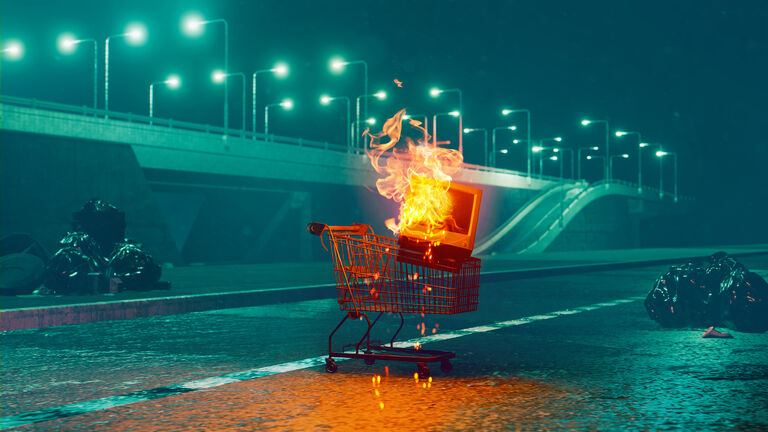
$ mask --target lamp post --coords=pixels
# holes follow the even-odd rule
[[[637,148],[638,160],[638,193],[642,193],[642,154],[641,149],[646,146],[643,146],[642,137],[639,132],[627,131],[616,131],[615,134],[618,137],[622,137],[628,135],[636,135],[638,144]]]
[[[496,154],[497,150],[496,141],[496,130],[507,130],[514,131],[518,128],[515,126],[504,126],[502,127],[497,127],[492,129],[492,145],[491,166],[495,168],[497,167],[496,162]]]
[[[606,151],[604,161],[605,165],[604,168],[605,172],[604,175],[607,180],[610,180],[612,175],[610,169],[608,165],[608,161],[610,154],[610,145],[609,122],[606,120],[582,120],[581,123],[584,127],[594,123],[605,123],[605,141]]]
[[[530,110],[526,109],[502,109],[502,115],[505,116],[516,113],[524,113],[526,116],[526,132],[527,154],[527,172],[528,182],[530,185],[531,179],[532,158],[531,129],[531,115]]]
[[[340,73],[344,70],[345,66],[352,65],[362,65],[364,70],[364,86],[363,95],[369,95],[368,84],[368,66],[367,62],[363,60],[349,61],[345,61],[339,58],[335,58],[331,60],[330,65],[331,70],[336,73]],[[364,111],[363,117],[367,119],[368,111],[367,113],[368,103],[367,105],[367,98],[364,102],[363,112]],[[358,110],[358,114],[356,120],[356,131],[360,130],[360,123],[359,107]],[[350,147],[351,143],[347,146]]]
[[[540,145],[535,147],[535,151],[539,153],[539,160],[540,170],[539,174],[543,177],[543,161],[544,157],[543,152],[550,150],[554,153],[560,153],[560,147],[544,147]],[[562,158],[558,158],[557,154],[556,155],[550,156],[550,160],[554,160],[555,161],[560,160],[560,166],[561,178],[562,176]]]
[[[625,153],[626,154],[611,155],[609,158],[609,172],[613,173],[612,172],[613,166],[613,160],[616,159],[620,158],[627,159],[629,158],[629,155]],[[613,176],[612,178],[609,180],[613,180]]]
[[[355,147],[360,147],[359,142],[361,133],[360,128],[360,103],[361,99],[364,100],[366,107],[367,105],[367,99],[372,97],[383,101],[386,97],[386,91],[379,91],[373,94],[369,94],[361,95],[356,98],[356,115],[354,139]]]
[[[449,112],[442,113],[438,113],[433,116],[433,125],[432,123],[433,131],[433,145],[437,146],[437,118],[441,116],[448,116],[457,117],[460,119],[461,115],[459,111],[454,110]]]
[[[436,97],[443,93],[448,93],[453,92],[458,94],[459,104],[459,152],[463,152],[463,126],[462,128],[463,113],[462,92],[459,88],[443,89],[433,88],[430,90],[430,94],[432,97]]]
[[[581,152],[584,150],[598,151],[600,147],[596,146],[593,146],[589,147],[579,147],[577,150],[577,179],[580,180],[582,179],[581,172],[581,158],[582,160]]]
[[[342,100],[346,102],[347,113],[346,118],[347,144],[347,152],[351,151],[352,144],[351,133],[352,133],[351,126],[351,102],[349,97],[343,96],[338,97],[334,97],[323,95],[320,99],[320,103],[323,105],[329,105],[333,101],[338,100]]]
[[[279,106],[287,110],[291,110],[293,107],[293,101],[290,99],[284,99],[282,102],[278,103],[269,104],[265,105],[265,124],[264,129],[265,141],[268,142],[269,140],[269,129],[268,125],[269,117],[269,107],[275,107]]]
[[[486,167],[488,166],[488,130],[485,128],[464,128],[463,131],[466,134],[476,132],[483,132],[484,140],[483,154],[484,156],[483,162]]]
[[[19,60],[23,56],[24,50],[23,44],[18,40],[12,39],[5,42],[0,50],[0,53],[4,54],[4,56],[10,60]]]
[[[146,30],[144,26],[139,24],[130,24],[124,33],[108,36],[105,40],[105,99],[104,108],[107,113],[106,116],[108,119],[109,103],[109,44],[111,38],[124,37],[132,44],[137,45],[143,43],[146,38]]]
[[[605,168],[606,163],[605,162],[605,156],[601,155],[587,155],[586,158],[588,160],[598,159],[603,160],[603,164]],[[608,171],[604,169],[604,173]]]
[[[678,201],[678,175],[677,154],[673,152],[669,152],[660,150],[656,152],[656,156],[659,157],[659,171],[660,175],[659,188],[659,199],[663,198],[663,169],[662,163],[663,157],[669,155],[673,157],[674,169],[674,202],[677,203]]]
[[[229,51],[228,32],[228,22],[224,19],[205,20],[200,16],[196,14],[188,14],[183,20],[183,29],[186,34],[190,36],[199,36],[203,31],[203,27],[208,24],[222,23],[224,30],[224,68],[223,73],[228,74],[228,55]],[[227,80],[224,80],[224,128],[226,134],[229,126],[228,91],[228,85]]]
[[[425,144],[428,143],[428,134],[427,130],[428,126],[428,116],[425,114],[406,114],[401,117],[405,120],[416,119],[423,119],[422,126],[424,133],[424,137],[423,141]]]
[[[77,39],[73,36],[69,34],[64,34],[59,37],[58,44],[59,50],[64,54],[69,54],[73,52],[78,44],[83,43],[93,43],[93,108],[97,110],[98,90],[97,86],[98,84],[98,42],[95,38]]]
[[[229,77],[239,76],[241,78],[242,88],[242,118],[241,122],[242,128],[241,135],[245,135],[246,121],[245,107],[246,93],[246,77],[244,73],[239,72],[231,73],[227,73],[223,71],[215,71],[212,76],[213,81],[217,83],[226,83]]]
[[[253,139],[256,140],[256,114],[257,106],[256,102],[257,94],[257,75],[261,73],[265,73],[270,72],[274,73],[278,77],[285,77],[288,73],[288,66],[282,63],[278,63],[275,67],[268,69],[264,69],[255,71],[252,75],[252,125]]]
[[[178,88],[180,84],[180,78],[176,75],[171,75],[165,80],[161,81],[157,81],[150,83],[149,90],[149,108],[150,126],[153,122],[153,98],[154,88],[155,84],[165,84],[169,89],[174,89]]]

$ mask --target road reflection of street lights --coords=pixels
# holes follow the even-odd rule
[[[188,13],[182,20],[182,29],[185,34],[189,36],[194,37],[201,35],[204,30],[204,26],[208,24],[222,23],[224,30],[224,73],[228,73],[228,54],[229,50],[228,23],[225,19],[221,19],[205,20],[201,15],[194,13]],[[224,80],[224,125],[225,133],[227,133],[229,126],[228,90],[228,81]]]
[[[238,72],[233,73],[229,73],[222,71],[215,71],[212,76],[213,81],[217,83],[226,83],[230,77],[238,76],[241,78],[242,88],[242,121],[241,119],[242,128],[241,135],[245,135],[246,125],[246,113],[245,109],[246,91],[246,77],[244,73]]]
[[[531,146],[532,148],[531,137],[531,114],[530,110],[526,109],[503,109],[501,113],[505,116],[517,113],[524,113],[526,116],[526,141],[527,149],[527,172],[528,182],[530,183],[531,179],[532,159],[532,153]]]
[[[60,36],[58,40],[58,45],[59,51],[63,54],[71,54],[76,48],[79,43],[93,43],[93,108],[97,110],[98,90],[98,42],[95,38],[79,39],[75,38],[72,34],[66,33]]]
[[[577,150],[577,179],[580,180],[582,179],[581,173],[581,169],[582,151],[587,150],[594,151],[598,151],[600,147],[596,146],[592,146],[588,147],[579,147]]]
[[[609,159],[609,172],[613,173],[613,163],[614,159],[619,159],[619,158],[623,159],[627,159],[629,158],[629,154],[624,153],[626,154],[611,155]],[[613,177],[610,179],[613,180]]]
[[[608,120],[585,120],[580,121],[583,126],[588,126],[594,123],[601,123],[605,124],[605,144],[606,150],[605,157],[603,158],[605,166],[604,167],[604,175],[607,180],[610,180],[612,175],[609,170],[608,161],[610,154],[610,135],[609,130],[610,128]]]
[[[485,128],[464,128],[463,131],[466,134],[477,132],[483,132],[484,141],[483,154],[484,155],[483,162],[484,166],[488,168],[488,130]]]
[[[448,112],[442,113],[438,113],[433,116],[433,125],[432,123],[433,129],[433,145],[437,145],[437,121],[438,117],[445,116],[449,116],[457,118],[461,117],[460,111],[455,110]]]
[[[149,108],[150,126],[153,122],[154,98],[154,86],[157,84],[162,84],[166,85],[169,89],[177,89],[180,85],[180,78],[176,75],[171,75],[165,80],[152,82],[149,87]]]
[[[659,199],[663,198],[663,166],[662,162],[664,156],[672,156],[674,165],[674,202],[677,203],[678,201],[678,169],[677,154],[673,152],[669,152],[660,150],[656,152],[656,156],[659,157],[659,172],[660,176],[659,185]]]
[[[329,105],[333,101],[338,100],[342,100],[346,102],[347,113],[346,118],[347,144],[347,152],[351,151],[352,147],[352,140],[351,136],[352,132],[351,123],[351,102],[349,97],[343,96],[337,97],[333,97],[326,95],[322,95],[319,102],[323,105]]]
[[[356,116],[354,138],[355,147],[360,147],[359,142],[362,133],[361,131],[360,104],[361,98],[365,103],[367,107],[367,98],[375,98],[379,100],[383,100],[386,99],[386,92],[382,90],[377,92],[373,94],[369,94],[361,95],[356,98]]]
[[[356,65],[362,65],[364,70],[364,84],[363,95],[369,95],[368,84],[368,65],[366,61],[362,60],[350,61],[346,61],[338,57],[336,57],[330,60],[330,68],[333,73],[342,73],[347,66]],[[367,99],[364,99],[363,114],[362,118],[366,118],[368,115],[368,108]],[[355,132],[360,131],[360,120],[359,109],[356,121],[356,127]]]
[[[514,131],[518,128],[514,126],[508,126],[496,127],[492,129],[491,134],[492,134],[491,165],[492,167],[497,168],[496,157],[497,150],[496,139],[496,132],[499,130],[505,130]]]
[[[459,101],[459,110],[458,108],[459,116],[459,151],[463,153],[463,110],[462,91],[457,88],[445,89],[433,88],[429,90],[432,97],[437,97],[444,93],[457,93]]]
[[[618,137],[622,137],[628,135],[637,135],[637,148],[638,170],[638,192],[642,193],[642,151],[643,146],[642,137],[639,132],[627,131],[616,131],[615,134]]]
[[[129,44],[134,45],[141,45],[146,39],[146,29],[142,24],[134,23],[127,26],[127,27],[124,33],[108,36],[105,40],[105,101],[104,108],[107,113],[108,118],[109,104],[109,45],[111,38],[125,37]]]
[[[2,43],[2,48],[0,48],[0,52],[9,60],[18,60],[22,58],[24,53],[24,47],[21,41],[14,39],[10,39]]]
[[[252,74],[252,125],[253,139],[256,140],[256,118],[257,106],[256,102],[257,98],[257,74],[273,72],[275,76],[281,78],[287,76],[289,69],[287,65],[283,63],[278,63],[273,68],[258,70]]]
[[[282,102],[278,103],[269,104],[265,105],[265,124],[264,128],[265,142],[270,142],[269,135],[269,108],[274,107],[281,107],[285,110],[292,110],[294,105],[292,99],[284,99]]]

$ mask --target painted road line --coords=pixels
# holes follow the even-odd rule
[[[78,415],[161,398],[253,379],[325,365],[326,355],[289,362],[197,380],[185,383],[134,392],[122,395],[113,396],[15,415],[0,418],[0,429],[5,429]],[[621,299],[510,320],[496,322],[412,339],[395,343],[396,347],[411,347],[418,343],[422,345],[430,343],[498,330],[509,327],[516,326],[628,303],[643,299],[645,295]],[[348,359],[338,358],[337,363]]]

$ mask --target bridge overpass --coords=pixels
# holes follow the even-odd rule
[[[312,259],[317,254],[302,228],[310,219],[342,224],[364,221],[373,225],[377,232],[385,232],[382,221],[396,213],[395,205],[373,191],[376,177],[364,152],[332,143],[223,129],[218,127],[4,96],[0,100],[0,132],[2,136],[2,235],[17,231],[30,232],[52,251],[56,241],[68,227],[69,215],[92,197],[106,199],[127,212],[129,235],[143,242],[160,260],[181,263]],[[477,238],[482,252],[547,248],[584,206],[620,189],[623,197],[658,202],[658,195],[638,195],[610,185],[600,194],[584,194],[588,184],[552,177],[527,178],[523,173],[466,164],[457,181],[483,188],[484,198]],[[522,210],[530,221],[541,215],[532,232],[524,222],[525,238],[537,238],[536,244],[519,246],[521,239],[506,236]],[[571,191],[567,199],[552,199],[558,191]],[[553,218],[558,222],[553,230],[542,230]],[[517,249],[508,247],[513,238]]]

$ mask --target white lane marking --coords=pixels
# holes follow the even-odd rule
[[[325,365],[326,355],[320,356],[222,375],[174,385],[76,403],[0,418],[0,430],[97,411],[203,389],[208,389],[228,384]],[[393,345],[400,348],[412,347],[417,343],[424,344],[467,336],[530,323],[622,304],[644,299],[645,295],[616,300],[510,320],[502,321],[420,337],[404,341],[397,342]],[[337,358],[337,363],[348,359]]]

